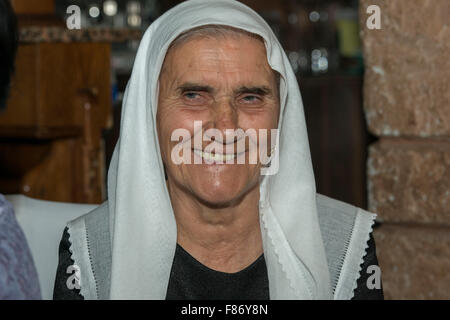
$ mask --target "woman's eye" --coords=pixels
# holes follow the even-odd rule
[[[208,96],[199,92],[187,92],[183,93],[182,97],[184,104],[192,106],[203,106],[207,104],[208,102]]]
[[[261,99],[257,96],[253,95],[247,95],[249,96],[245,96],[240,99],[245,103],[253,103],[261,101],[259,100]]]
[[[200,95],[198,93],[192,92],[187,92],[189,93],[185,93],[184,96],[185,97],[189,99],[194,99],[199,97]]]

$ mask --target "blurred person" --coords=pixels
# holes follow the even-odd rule
[[[39,299],[41,298],[40,288],[37,274],[31,254],[25,236],[16,219],[12,205],[0,193],[0,300]],[[6,107],[6,103],[8,96],[11,79],[12,74],[14,70],[14,63],[18,40],[17,21],[9,0],[0,0],[0,111]]]
[[[142,39],[124,98],[120,134],[108,172],[108,201],[90,213],[70,222],[63,232],[54,292],[54,299],[357,299],[383,299],[382,288],[368,287],[368,267],[378,265],[372,231],[375,215],[316,193],[301,97],[296,78],[281,46],[268,25],[257,13],[237,1],[223,0],[190,0],[182,3],[164,14],[151,25]],[[229,138],[229,130],[240,130],[270,131],[265,147],[277,141],[268,153],[269,163],[262,161],[263,140],[260,135],[256,142],[237,136]],[[253,142],[260,157],[255,163],[249,162]],[[183,146],[183,162],[174,160],[174,151]],[[175,132],[185,133],[181,141],[173,138]],[[194,121],[201,121],[202,126],[197,128]],[[214,152],[209,149],[210,143],[215,145]],[[244,159],[244,163],[235,163],[237,159]]]

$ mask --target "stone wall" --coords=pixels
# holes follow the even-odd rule
[[[360,23],[366,69],[364,83],[364,108],[369,130],[380,139],[369,148],[368,177],[369,210],[377,213],[381,226],[374,231],[382,274],[386,299],[450,299],[450,73],[450,0],[360,0]],[[370,30],[365,26],[369,15],[366,11],[369,5],[378,5],[381,10],[381,30]]]

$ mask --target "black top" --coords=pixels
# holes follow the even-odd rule
[[[248,267],[236,273],[226,273],[213,270],[203,265],[177,244],[169,281],[166,299],[191,300],[265,300],[269,300],[269,288],[267,270],[264,255],[262,255]],[[84,299],[79,289],[68,289],[66,282],[71,275],[66,273],[67,268],[74,264],[69,250],[70,246],[68,231],[66,227],[59,248],[59,263],[55,280],[54,299],[80,300]],[[383,289],[369,289],[366,283],[371,274],[367,274],[367,268],[371,265],[378,265],[374,240],[371,234],[367,254],[364,258],[360,277],[357,282],[357,286],[353,299],[360,300],[370,300],[383,299]]]
[[[264,255],[262,255],[248,267],[236,273],[226,273],[213,270],[203,265],[177,244],[175,255],[170,276],[166,299],[171,300],[185,300],[189,299],[202,300],[269,300],[269,288],[266,265]]]

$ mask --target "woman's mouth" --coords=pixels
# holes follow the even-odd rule
[[[236,154],[221,154],[217,153],[205,152],[200,150],[194,149],[194,153],[205,160],[211,162],[225,162],[233,160],[236,158]]]

